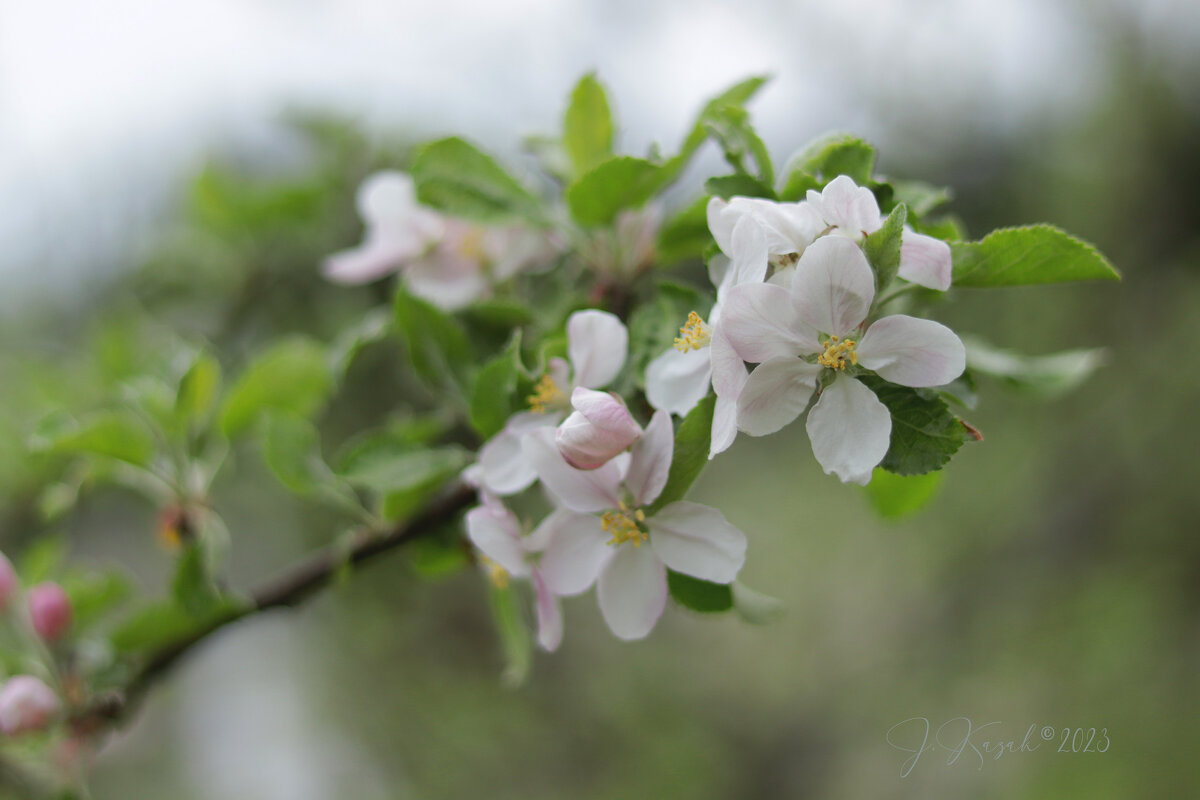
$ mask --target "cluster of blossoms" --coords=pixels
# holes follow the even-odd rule
[[[684,416],[712,391],[715,395],[709,458],[729,448],[739,430],[758,437],[778,430],[808,410],[807,428],[815,457],[827,474],[864,485],[889,449],[892,420],[889,410],[859,377],[870,374],[906,387],[934,387],[954,381],[965,369],[965,349],[956,335],[938,322],[897,314],[877,318],[876,275],[861,245],[884,220],[873,193],[842,175],[800,202],[712,198],[707,207],[708,226],[721,252],[708,265],[717,298],[706,319],[693,310],[672,346],[650,363],[644,377],[646,400],[655,411],[643,427],[623,397],[604,388],[617,382],[628,359],[629,334],[621,318],[595,308],[574,312],[566,322],[567,358],[549,358],[527,402],[481,450],[465,477],[478,490],[480,504],[466,515],[467,532],[493,580],[526,579],[533,584],[541,647],[553,651],[562,639],[561,597],[582,593],[595,584],[601,613],[614,634],[625,640],[645,637],[662,614],[668,595],[668,570],[720,585],[734,582],[746,558],[746,536],[713,508],[687,501],[656,504],[671,471],[675,436],[672,415]],[[512,230],[472,227],[417,205],[410,181],[398,173],[383,173],[365,183],[358,201],[369,230],[363,246],[329,259],[328,273],[339,280],[374,278],[399,264],[411,290],[450,310],[486,291],[488,277],[501,278],[537,262],[531,255],[546,250],[517,243]],[[899,280],[942,292],[950,287],[951,252],[943,241],[904,229],[897,272]],[[528,527],[504,502],[538,483],[552,511],[538,524]],[[630,218],[633,261],[645,260],[646,230],[657,211]]]
[[[70,629],[73,615],[70,600],[60,586],[51,582],[38,583],[22,595],[19,580],[9,560],[0,553],[0,611],[24,634],[27,628],[42,645],[51,645],[62,638]],[[0,689],[0,732],[11,735],[43,730],[51,724],[60,711],[61,703],[58,694],[41,678],[26,674],[18,674],[8,678]]]

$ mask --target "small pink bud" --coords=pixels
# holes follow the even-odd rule
[[[573,392],[571,402],[575,410],[556,430],[556,440],[559,450],[568,463],[579,469],[596,469],[632,445],[642,434],[642,430],[633,418],[622,400],[614,394],[578,387]]]
[[[60,702],[54,691],[38,678],[27,675],[17,675],[8,680],[0,691],[0,729],[4,734],[13,735],[44,729],[60,709]]]
[[[4,554],[0,553],[0,614],[8,609],[19,588],[19,581],[15,571],[10,561]]]
[[[29,614],[35,631],[44,641],[51,642],[61,637],[72,624],[72,610],[69,598],[60,586],[50,581],[33,587],[29,590],[28,597]]]

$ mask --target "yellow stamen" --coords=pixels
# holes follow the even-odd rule
[[[488,576],[494,586],[498,589],[504,590],[509,585],[509,573],[498,563],[486,556],[480,555],[480,561],[486,568],[488,572]]]
[[[684,353],[694,350],[698,350],[708,345],[711,338],[711,329],[704,321],[697,312],[691,311],[688,316],[686,324],[680,328],[680,337],[674,340],[674,345],[677,350]]]
[[[636,548],[647,539],[647,532],[639,526],[645,521],[645,513],[640,509],[630,510],[625,503],[621,502],[618,510],[606,512],[601,519],[602,530],[611,534],[613,538],[607,543],[615,546],[631,540]]]
[[[855,351],[856,342],[849,339],[842,340],[837,335],[833,335],[822,343],[825,349],[819,356],[817,360],[819,365],[836,370],[845,370],[847,361],[854,365],[858,364],[857,355]]]
[[[539,379],[535,387],[534,393],[527,398],[532,411],[536,413],[544,413],[548,407],[556,405],[562,402],[565,396],[548,372]]]
[[[481,226],[473,226],[466,232],[462,236],[457,243],[457,248],[462,257],[468,261],[479,262],[483,260],[484,255],[483,244],[485,229]]]

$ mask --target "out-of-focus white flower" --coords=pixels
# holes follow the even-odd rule
[[[523,446],[543,485],[566,510],[551,528],[538,568],[549,590],[556,596],[575,595],[596,584],[601,613],[615,636],[628,640],[644,638],[653,628],[665,606],[668,593],[666,568],[716,583],[732,583],[745,561],[746,539],[718,510],[687,501],[672,502],[654,513],[646,510],[665,488],[673,455],[674,435],[669,412],[657,411],[629,456],[620,456],[591,471],[575,470],[561,455],[549,430],[534,431],[524,439]]]
[[[738,356],[760,365],[751,373],[738,400],[738,426],[756,437],[777,431],[803,413],[823,373],[833,376],[808,416],[807,428],[816,458],[827,474],[835,474],[846,482],[867,484],[873,469],[888,452],[892,415],[867,386],[846,374],[858,367],[872,370],[888,381],[910,387],[938,386],[958,378],[965,366],[965,349],[956,334],[938,322],[901,315],[886,316],[861,331],[874,299],[874,276],[861,249],[846,237],[825,237],[812,244],[802,256],[787,288],[769,284],[743,285],[731,290],[722,323]]]
[[[656,245],[663,218],[663,210],[660,204],[652,203],[640,209],[627,209],[619,212],[611,228],[601,228],[591,232],[578,245],[578,252],[583,261],[598,273],[609,278],[627,282],[653,265],[656,253]]]
[[[521,440],[532,431],[555,426],[561,422],[570,406],[569,399],[576,388],[599,389],[612,382],[623,367],[628,352],[628,333],[623,323],[614,314],[594,309],[574,312],[567,321],[568,359],[552,358],[529,400],[532,410],[512,415],[501,432],[492,437],[479,451],[480,482],[490,491],[503,496],[522,491],[536,481],[536,473],[523,454]]]
[[[29,675],[18,675],[9,679],[0,690],[0,731],[9,736],[44,729],[58,712],[60,707],[60,702],[56,693],[40,679]]]
[[[766,250],[771,263],[781,266],[791,263],[827,228],[820,215],[805,202],[791,203],[737,196],[728,201],[715,197],[710,200],[707,207],[707,216],[709,228],[722,252],[737,263],[740,249],[734,234],[739,224],[746,219],[756,222],[764,234]]]
[[[572,392],[571,403],[575,410],[556,428],[556,442],[562,455],[573,466],[580,469],[595,469],[630,447],[642,435],[642,429],[633,418],[623,400],[615,394],[578,387]]]

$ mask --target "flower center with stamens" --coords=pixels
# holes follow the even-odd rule
[[[630,510],[626,503],[622,501],[619,505],[619,510],[606,512],[601,519],[602,530],[612,535],[609,545],[618,545],[631,540],[635,547],[640,547],[641,543],[647,539],[647,532],[639,526],[645,521],[645,513],[640,509]]]
[[[465,260],[473,262],[481,262],[485,254],[483,249],[485,230],[482,226],[473,226],[463,234],[457,243],[457,249],[459,253]]]
[[[855,350],[856,341],[848,339],[840,339],[837,335],[832,335],[822,343],[825,349],[818,357],[817,362],[824,367],[837,370],[844,370],[848,361],[856,366],[858,362]]]
[[[711,329],[704,321],[697,312],[691,311],[688,316],[686,324],[680,328],[680,337],[674,339],[674,347],[681,352],[685,353],[691,350],[698,350],[708,345],[711,338]]]
[[[529,395],[527,399],[533,413],[543,413],[550,407],[561,404],[565,396],[549,373],[545,373],[535,386],[533,394]]]

